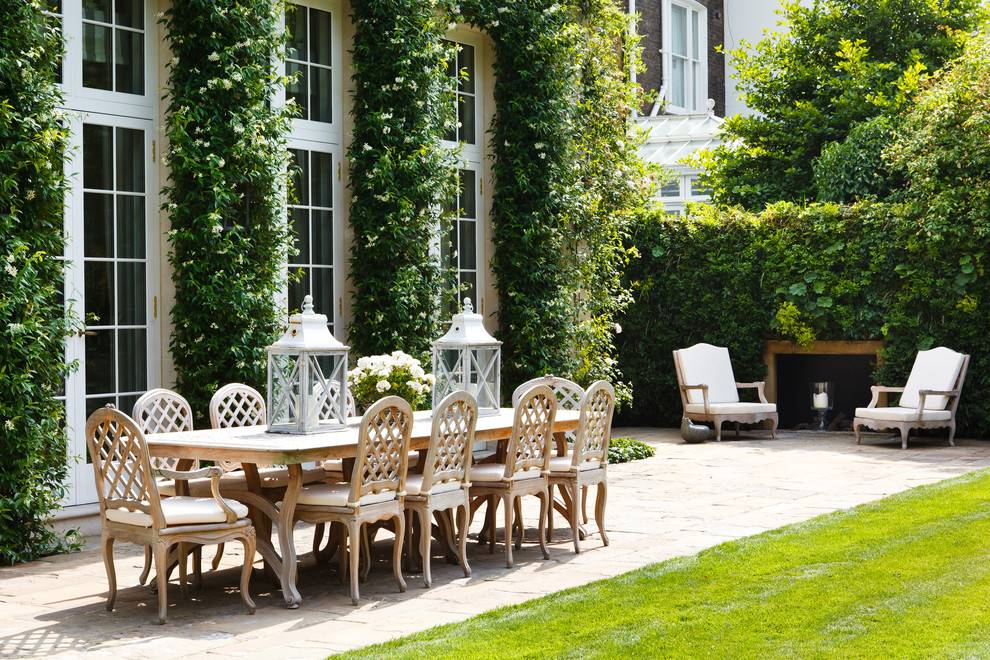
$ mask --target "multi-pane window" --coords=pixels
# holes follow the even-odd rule
[[[107,403],[114,403],[120,410],[130,411],[138,396],[147,389],[147,266],[146,239],[145,134],[142,130],[93,124],[83,124],[83,252],[85,328],[85,384],[86,416]]]
[[[693,112],[701,110],[706,92],[706,81],[705,60],[707,56],[705,41],[706,28],[704,22],[706,17],[703,8],[692,3],[669,0],[667,16],[670,22],[668,48],[669,55],[666,62],[669,68],[665,77],[670,105]]]
[[[451,142],[461,142],[471,145],[476,144],[476,109],[477,103],[475,47],[469,44],[454,42],[447,42],[456,50],[457,56],[448,60],[448,76],[457,79],[455,99],[457,122],[456,126],[446,133],[445,140]]]
[[[677,198],[681,196],[680,184],[681,180],[679,176],[663,184],[660,190],[660,196],[663,198]]]
[[[145,92],[144,60],[145,40],[144,4],[143,0],[82,0],[82,83],[84,87],[141,95]]]
[[[456,300],[459,301],[468,296],[477,306],[478,302],[478,222],[477,173],[471,169],[461,169],[458,176],[459,188],[457,198],[448,209],[454,218],[451,225],[449,234],[441,241],[441,262],[456,278]]]
[[[54,28],[58,33],[61,38],[64,32],[63,24],[62,5],[61,0],[47,0],[46,5],[48,9],[44,12],[49,18]],[[56,81],[62,83],[62,62],[63,58],[59,56],[56,66]]]
[[[290,280],[288,295],[288,306],[290,310],[300,310],[305,295],[312,294],[316,311],[325,314],[332,320],[334,316],[334,252],[333,159],[330,153],[291,148],[294,164],[294,200],[288,205],[289,217],[297,238],[298,255],[290,258],[289,268]],[[301,279],[295,279],[295,275],[301,271]]]
[[[295,100],[299,107],[302,119],[327,123],[332,123],[332,63],[331,12],[295,4],[288,6],[285,19],[287,36],[286,53],[286,72],[291,81],[286,88],[286,98]]]

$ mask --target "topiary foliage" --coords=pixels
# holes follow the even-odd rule
[[[3,26],[0,30],[0,565],[21,562],[64,549],[67,539],[56,534],[45,523],[64,496],[68,461],[64,405],[59,399],[66,373],[64,338],[77,327],[72,317],[66,315],[62,300],[64,237],[63,207],[66,184],[62,166],[69,134],[56,108],[62,100],[55,83],[55,69],[62,52],[61,37],[48,23],[39,0],[0,0]]]
[[[288,155],[285,138],[295,106],[276,107],[270,102],[283,82],[273,66],[283,55],[282,3],[269,0],[242,0],[236,3],[219,3],[208,0],[175,0],[165,12],[164,25],[173,55],[169,65],[169,89],[165,128],[170,145],[166,158],[171,176],[163,190],[171,226],[168,236],[175,294],[171,315],[174,327],[170,345],[177,376],[177,386],[203,421],[211,395],[222,384],[237,380],[263,389],[266,376],[266,346],[271,343],[284,323],[277,301],[284,284],[284,267],[291,241],[283,207],[288,183]]]
[[[351,199],[350,223],[354,233],[350,260],[354,297],[354,314],[349,336],[356,352],[366,355],[402,350],[419,357],[427,353],[438,332],[441,289],[444,281],[431,247],[436,231],[449,221],[443,210],[445,202],[456,194],[455,155],[440,144],[448,122],[453,121],[452,83],[447,76],[448,49],[443,40],[447,22],[435,0],[378,0],[353,3],[354,129],[349,151]]]

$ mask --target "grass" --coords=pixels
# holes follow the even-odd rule
[[[620,576],[554,594],[516,606],[497,609],[461,623],[442,626],[354,653],[350,657],[490,658],[495,657],[696,657],[745,658],[990,657],[990,470],[906,492],[884,500],[718,546],[689,557],[658,563]]]

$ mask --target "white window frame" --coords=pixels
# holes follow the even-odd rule
[[[661,24],[662,30],[662,61],[664,98],[666,102],[666,111],[671,114],[692,114],[704,112],[708,91],[708,55],[707,8],[694,0],[663,0]],[[687,32],[686,36],[688,57],[688,63],[692,70],[688,72],[688,88],[693,91],[693,106],[680,106],[673,103],[673,51],[673,9],[674,5],[685,8],[688,12]],[[692,58],[693,42],[691,27],[691,12],[698,12],[698,59]],[[698,75],[693,77],[694,65],[698,66]]]
[[[692,189],[692,182],[698,179],[701,174],[700,170],[693,170],[679,169],[674,172],[675,176],[667,185],[676,183],[678,188],[678,194],[674,196],[662,196],[662,188],[658,188],[656,192],[656,198],[663,203],[664,210],[676,214],[681,214],[688,203],[708,203],[711,195],[695,195]]]

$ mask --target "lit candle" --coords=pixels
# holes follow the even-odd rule
[[[819,393],[814,393],[813,398],[813,406],[815,409],[824,410],[828,408],[828,396],[826,392],[821,392]]]

